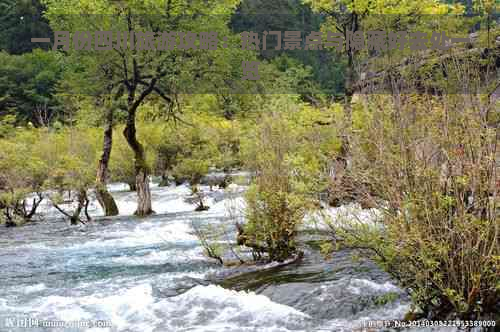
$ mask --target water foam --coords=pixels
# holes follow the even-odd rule
[[[319,211],[308,214],[304,219],[304,223],[303,227],[307,229],[313,228],[317,229],[326,230],[331,229],[330,225],[340,222],[343,223],[350,223],[354,225],[360,225],[378,227],[380,226],[379,220],[382,218],[382,211],[374,208],[364,209],[357,203],[350,203],[352,204],[343,205],[339,207],[327,207]]]
[[[38,284],[27,286],[24,288],[24,292],[28,294],[28,293],[32,293],[41,291],[47,289],[46,285],[43,283],[38,283]]]
[[[209,285],[207,286],[197,286],[185,293],[181,295],[162,302],[158,304],[163,310],[167,310],[169,315],[173,317],[183,317],[188,326],[208,326],[212,328],[219,325],[236,326],[240,328],[248,327],[275,328],[280,326],[285,327],[288,325],[301,324],[310,319],[308,315],[288,306],[271,301],[268,297],[250,292],[229,290],[215,285]]]
[[[373,291],[381,293],[395,292],[400,293],[401,289],[389,282],[386,282],[382,284],[377,283],[373,281],[365,279],[352,279],[348,287],[349,291],[355,294],[362,294],[368,291]]]
[[[171,298],[154,298],[152,287],[150,283],[142,283],[130,288],[116,292],[112,295],[103,296],[102,294],[77,297],[51,296],[40,298],[29,305],[38,315],[68,321],[86,319],[102,319],[111,321],[113,331],[150,331],[157,330],[159,326],[168,327],[167,331],[214,331],[224,326],[232,331],[244,331],[248,329],[254,331],[258,326],[260,331],[288,331],[290,326],[295,331],[294,324],[302,324],[306,321],[311,320],[309,316],[291,307],[273,302],[268,297],[250,292],[228,290],[216,285],[202,286],[197,286],[182,294]]]

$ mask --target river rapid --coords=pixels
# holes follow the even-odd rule
[[[388,276],[368,260],[354,259],[351,251],[341,251],[325,260],[312,245],[304,245],[305,255],[301,261],[285,265],[270,264],[256,268],[241,269],[236,275],[233,268],[222,267],[205,255],[192,226],[214,226],[229,222],[227,210],[229,198],[224,190],[203,188],[207,193],[208,212],[193,212],[195,206],[185,202],[190,190],[186,185],[166,187],[152,186],[153,208],[157,214],[140,220],[132,215],[135,208],[135,193],[126,191],[126,186],[112,184],[111,189],[122,215],[106,219],[94,200],[89,208],[94,220],[84,225],[71,226],[47,205],[43,207],[46,220],[14,228],[0,227],[0,331],[27,331],[27,329],[5,325],[14,317],[20,319],[59,320],[68,322],[101,320],[109,326],[58,329],[48,327],[40,328],[32,327],[28,331],[140,331],[175,332],[187,331],[222,332],[349,331],[358,330],[367,320],[401,319],[410,307],[408,297]],[[241,195],[244,187],[239,187],[238,194],[232,193],[231,202],[243,202]],[[354,205],[331,210],[333,214],[358,209]],[[369,212],[359,210],[363,218],[369,218]]]

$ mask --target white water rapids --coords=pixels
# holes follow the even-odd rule
[[[207,201],[210,211],[194,212],[194,205],[186,203],[183,198],[189,194],[188,186],[152,188],[154,216],[138,219],[132,216],[135,208],[135,193],[127,192],[122,185],[111,185],[111,189],[120,210],[120,216],[111,218],[98,217],[103,213],[96,203],[92,201],[90,213],[97,218],[85,225],[71,226],[46,205],[46,220],[20,227],[0,229],[0,331],[28,331],[23,328],[9,327],[4,324],[8,318],[73,321],[88,320],[101,320],[112,323],[110,327],[74,329],[30,328],[29,331],[131,331],[135,332],[228,331],[240,332],[317,331],[353,331],[363,320],[384,319],[401,319],[410,306],[404,294],[386,275],[371,265],[357,269],[356,264],[346,259],[322,265],[317,263],[302,266],[304,279],[299,282],[278,283],[252,291],[227,289],[205,280],[207,276],[224,269],[203,254],[203,250],[191,227],[193,222],[217,225],[226,221],[226,199],[222,190],[211,192]],[[374,305],[373,299],[389,293],[397,294],[397,299],[386,304]],[[306,279],[320,274],[321,279]],[[328,277],[321,277],[323,271]]]

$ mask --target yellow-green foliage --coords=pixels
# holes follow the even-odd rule
[[[217,107],[214,96],[199,96],[184,107],[179,121],[169,120],[158,116],[159,111],[148,105],[142,108],[142,116],[137,124],[139,140],[144,144],[148,164],[156,175],[170,174],[179,181],[187,180],[195,184],[208,172],[210,167],[227,170],[240,166],[239,146],[242,129],[239,121],[225,119],[215,111]],[[130,150],[123,142],[122,138],[118,137],[115,141],[118,146],[113,148],[111,164],[111,173],[114,179],[129,178],[133,174],[132,155]],[[117,129],[119,136],[122,130]],[[206,104],[201,103],[206,100]]]
[[[213,115],[205,114],[197,114],[193,112],[185,117],[187,122],[191,125],[181,124],[174,129],[173,138],[176,139],[177,149],[176,161],[173,170],[174,177],[187,180],[192,184],[197,184],[205,174],[209,171],[209,167],[224,167],[223,161],[226,161],[229,165],[231,161],[230,155],[226,154],[225,146],[226,142],[222,142],[222,134],[226,125],[227,127],[229,122]],[[224,160],[224,154],[227,158]]]
[[[47,167],[45,163],[45,157],[38,148],[40,140],[44,138],[44,133],[36,131],[26,130],[18,130],[15,135],[7,139],[2,139],[0,143],[2,147],[0,150],[0,173],[2,186],[9,188],[22,188],[34,190],[38,189],[43,183],[46,177]]]
[[[383,227],[375,228],[362,224],[337,223],[337,235],[355,247],[372,248],[384,267],[410,289],[416,304],[425,312],[431,311],[437,318],[454,311],[461,318],[471,318],[483,313],[492,313],[500,291],[499,285],[500,225],[498,197],[498,129],[489,125],[480,112],[487,106],[476,96],[449,95],[441,99],[414,95],[404,95],[397,99],[389,96],[371,96],[367,106],[373,114],[355,135],[352,142],[353,175],[357,179],[369,184],[372,191],[363,193],[378,203],[379,208],[384,212]]]
[[[297,105],[286,97],[280,97],[273,100],[268,107],[268,113],[259,118],[256,128],[246,139],[242,147],[247,165],[255,174],[255,178],[245,197],[248,205],[245,232],[249,242],[265,248],[270,260],[282,261],[296,252],[295,239],[297,228],[308,210],[314,208],[318,200],[317,193],[326,187],[325,170],[329,156],[333,155],[339,143],[332,134],[322,130],[318,123],[327,123],[332,120],[328,110],[321,111],[302,105]],[[331,125],[328,130],[333,131]]]
[[[96,171],[96,166],[98,157],[99,135],[100,131],[96,129],[86,129],[80,128],[77,130],[73,128],[69,128],[54,133],[48,134],[43,144],[42,142],[42,149],[47,156],[46,162],[49,169],[48,178],[46,185],[49,188],[56,188],[62,190],[75,190],[86,189],[90,187],[94,184]]]
[[[123,128],[122,126],[117,126],[113,135],[113,143],[109,165],[109,169],[110,181],[127,183],[135,186],[134,153],[128,145],[126,140],[122,134]]]
[[[73,190],[86,190],[93,185],[95,178],[95,171],[97,144],[96,139],[98,131],[93,129],[82,129],[68,128],[60,131],[50,132],[46,129],[17,129],[10,138],[2,139],[0,153],[0,208],[11,208],[22,203],[30,193],[42,191],[48,189],[56,189],[60,192]]]
[[[23,130],[8,139],[0,139],[0,223],[8,221],[19,223],[23,222],[22,217],[14,208],[19,207],[29,194],[35,191],[39,191],[47,176],[47,168],[42,157],[39,153],[35,153],[34,147],[37,143],[38,136],[36,132]],[[4,218],[10,218],[15,220],[7,220]],[[9,213],[6,209],[9,209]]]

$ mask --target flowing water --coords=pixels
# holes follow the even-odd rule
[[[85,225],[71,226],[57,216],[56,212],[48,209],[45,221],[16,228],[0,228],[0,331],[23,331],[5,325],[10,317],[70,321],[99,320],[112,326],[80,329],[66,329],[70,331],[214,331],[353,331],[365,320],[388,319],[401,319],[410,306],[406,294],[370,261],[353,259],[350,252],[343,251],[326,260],[318,254],[313,245],[305,245],[306,256],[301,261],[281,266],[269,265],[260,271],[243,270],[235,276],[234,269],[221,267],[203,255],[203,250],[193,231],[193,225],[217,225],[228,221],[225,212],[226,200],[222,191],[214,191],[208,200],[212,209],[202,212],[193,212],[194,206],[184,202],[184,197],[190,193],[186,186],[153,188],[153,208],[158,214],[140,220],[132,216],[135,206],[135,194],[125,191],[119,186],[113,186],[113,195],[116,197],[122,216],[110,218],[99,217]],[[98,216],[101,212],[94,202],[91,207],[91,213]],[[51,328],[31,328],[30,331],[51,331]],[[225,279],[220,275],[231,275]]]

